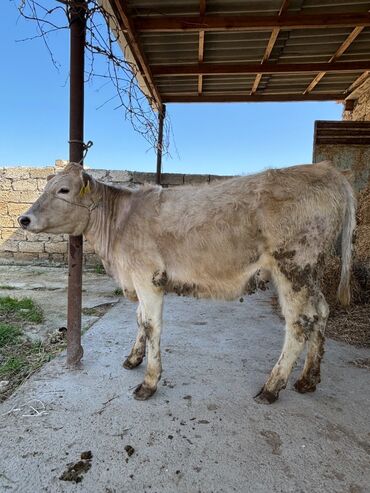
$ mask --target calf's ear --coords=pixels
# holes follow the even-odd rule
[[[82,197],[91,192],[91,177],[86,173],[82,171],[81,173],[81,177],[82,185],[79,193],[80,197]]]
[[[49,181],[55,177],[55,174],[51,174],[47,176],[47,181]]]

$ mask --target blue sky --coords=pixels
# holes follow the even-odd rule
[[[171,157],[165,157],[163,167],[166,172],[228,174],[237,174],[253,172],[269,167],[277,167],[312,161],[313,124],[316,119],[341,119],[342,104],[316,103],[207,104],[169,104],[166,108],[171,120],[173,135],[170,144]],[[61,66],[57,72],[41,39],[22,42],[16,41],[35,35],[36,29],[34,23],[20,18],[16,8],[18,1],[2,0],[2,28],[0,32],[0,45],[2,49],[2,76],[0,80],[0,166],[28,165],[37,166],[51,165],[57,159],[66,159],[68,155],[68,31],[58,32],[49,38],[56,58]],[[92,140],[94,144],[85,163],[92,168],[122,169],[154,171],[156,156],[145,140],[133,130],[120,110],[114,110],[114,103],[98,108],[113,94],[113,89],[90,83],[86,85],[85,118],[85,140]]]

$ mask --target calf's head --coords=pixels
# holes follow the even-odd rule
[[[79,235],[83,233],[88,223],[91,211],[94,206],[93,194],[92,190],[94,185],[94,181],[90,176],[83,172],[80,166],[75,164],[69,164],[63,171],[55,175],[50,176],[42,194],[34,204],[22,215],[18,219],[20,226],[24,229],[31,232],[38,233],[42,232],[49,233],[61,233],[73,235]]]

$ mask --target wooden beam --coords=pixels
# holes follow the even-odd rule
[[[127,13],[126,8],[120,0],[110,0],[110,3],[115,13],[121,28],[125,33],[125,36],[138,68],[146,82],[149,91],[158,109],[162,107],[161,97],[156,87],[147,59],[138,39],[134,25],[131,18]]]
[[[261,62],[262,63],[266,62],[270,56],[276,41],[280,32],[280,28],[274,28],[272,31]],[[254,94],[257,90],[263,74],[257,73],[256,77],[252,87],[251,94]],[[288,7],[290,0],[284,0],[279,11],[278,16],[284,14]]]
[[[204,58],[204,48],[205,32],[203,31],[199,31],[198,52],[198,62],[203,62]],[[200,11],[200,15],[203,16],[205,15],[206,7],[206,0],[200,0],[200,5],[199,3]],[[198,94],[202,94],[203,88],[203,75],[199,75],[198,78]]]
[[[134,25],[136,30],[142,32],[155,32],[208,31],[251,30],[261,31],[262,30],[270,30],[274,28],[287,29],[324,29],[330,27],[337,27],[370,26],[370,13],[366,13],[340,12],[336,13],[330,12],[323,12],[318,14],[292,13],[285,13],[271,16],[265,15],[221,15],[175,16],[138,16],[133,18]]]
[[[365,61],[322,63],[272,63],[266,62],[262,64],[226,63],[206,63],[175,65],[151,65],[153,75],[158,76],[168,76],[187,75],[191,76],[202,75],[245,74],[254,74],[259,73],[263,74],[284,73],[299,73],[322,72],[341,72],[370,70],[370,60]]]
[[[266,62],[269,58],[271,54],[273,48],[275,44],[277,38],[280,32],[280,28],[274,28],[271,34],[267,45],[265,51],[263,58],[261,63],[262,63]],[[257,91],[262,75],[261,73],[257,73],[255,80],[252,87],[251,94],[253,94]]]
[[[329,63],[331,63],[338,59],[349,47],[352,43],[363,30],[365,26],[356,26],[346,39],[340,46],[329,60]],[[321,80],[325,76],[326,72],[320,72],[311,82],[307,87],[303,93],[306,94],[312,91]]]
[[[225,93],[221,93],[213,95],[197,95],[193,93],[182,93],[180,94],[163,94],[162,98],[164,102],[169,103],[219,103],[223,102],[227,103],[238,102],[291,102],[314,101],[343,101],[345,96],[343,94],[331,93],[323,94],[325,93],[301,95],[303,94],[293,94],[259,95],[241,94],[237,93],[233,94]]]
[[[356,89],[363,84],[368,77],[369,77],[370,73],[369,71],[366,71],[358,77],[348,88],[345,92],[347,95]]]

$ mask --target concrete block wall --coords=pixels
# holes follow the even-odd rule
[[[39,168],[25,167],[0,168],[0,264],[20,264],[24,263],[61,265],[67,263],[67,253],[68,237],[64,235],[35,234],[24,231],[18,227],[17,217],[27,210],[30,206],[40,195],[47,181],[47,176],[63,169],[67,161],[57,160],[53,166]],[[151,173],[99,169],[95,170],[90,169],[86,170],[96,179],[110,184],[134,187],[144,183],[154,183],[156,175]],[[162,177],[162,184],[165,188],[187,184],[193,184],[208,183],[217,179],[227,178],[226,176],[208,175],[196,175],[164,173]],[[99,260],[91,246],[85,241],[84,248],[84,259],[86,265],[99,265]]]

